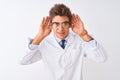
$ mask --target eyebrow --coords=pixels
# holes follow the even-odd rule
[[[65,22],[60,22],[62,23],[69,23],[69,21],[63,21]],[[58,24],[59,22],[52,22],[53,23],[51,24],[56,23]]]
[[[57,23],[55,24],[59,24],[59,22],[52,22],[52,24]]]

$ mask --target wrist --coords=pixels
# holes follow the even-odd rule
[[[84,41],[88,42],[94,39],[88,34],[88,32],[84,29],[82,33],[81,32],[80,36]]]
[[[92,40],[94,39],[89,35],[87,34],[83,36],[82,39],[87,42],[91,41]]]
[[[42,35],[38,33],[35,37],[32,42],[32,44],[37,44],[38,45],[45,37]]]
[[[82,37],[89,34],[88,33],[85,29],[81,32],[83,33],[80,33],[81,38]]]

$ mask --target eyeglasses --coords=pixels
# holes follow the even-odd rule
[[[65,21],[61,23],[57,22],[52,22],[52,27],[57,27],[61,24],[62,27],[69,26],[70,23],[67,21]]]

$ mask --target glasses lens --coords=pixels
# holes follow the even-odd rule
[[[70,22],[66,21],[62,23],[62,26],[68,26],[70,24],[68,23]]]
[[[59,26],[59,23],[58,22],[54,22],[53,21],[52,26],[55,27]]]
[[[63,26],[68,26],[69,24],[69,22],[67,21],[63,22],[62,21],[61,26],[65,27]],[[57,22],[56,22],[52,22],[52,25],[53,27],[57,27],[61,24]]]

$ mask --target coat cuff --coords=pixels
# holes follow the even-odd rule
[[[32,38],[28,38],[28,48],[29,50],[33,50],[37,49],[39,45],[31,44],[33,39]]]
[[[97,45],[97,41],[96,40],[92,40],[88,42],[85,42],[84,40],[83,45],[85,47],[95,47]]]

